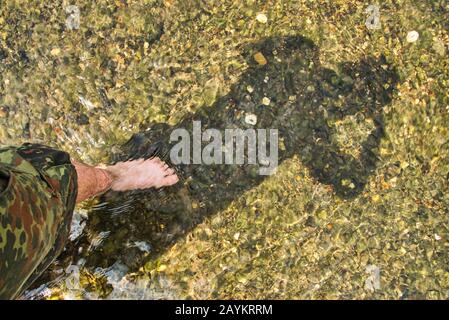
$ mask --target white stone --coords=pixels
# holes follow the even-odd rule
[[[419,33],[416,31],[412,31],[408,32],[406,40],[408,41],[406,42],[412,43],[417,41],[419,37]]]
[[[142,251],[147,253],[151,251],[151,247],[147,242],[143,241],[135,241],[134,244],[138,249]]]
[[[255,125],[257,122],[257,116],[254,114],[246,114],[245,117],[245,122],[250,125]]]
[[[95,105],[93,103],[82,96],[77,97],[79,98],[79,102],[89,111],[93,110],[95,107]]]
[[[365,271],[368,275],[368,276],[365,281],[365,289],[369,291],[373,292],[376,290],[380,290],[381,287],[380,282],[380,269],[378,266],[374,265],[367,265]]]
[[[264,24],[267,23],[267,19],[268,20],[266,15],[262,13],[260,13],[256,16],[256,20],[259,22]]]
[[[74,211],[71,223],[71,231],[69,237],[69,241],[73,241],[79,237],[82,233],[85,226],[86,226],[86,222],[88,218],[87,210],[79,209],[81,210],[78,210]]]

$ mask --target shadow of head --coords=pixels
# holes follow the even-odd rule
[[[355,62],[342,62],[332,69],[322,66],[318,47],[309,39],[299,36],[273,37],[240,48],[248,67],[228,94],[220,98],[211,106],[204,106],[195,113],[186,116],[174,127],[164,124],[147,124],[144,132],[134,135],[122,148],[121,153],[113,157],[114,161],[158,155],[165,158],[174,142],[169,141],[170,133],[177,128],[183,128],[191,133],[193,120],[201,121],[202,129],[214,128],[220,130],[235,128],[277,129],[285,147],[279,149],[279,163],[296,155],[318,182],[331,186],[337,196],[348,199],[359,195],[376,166],[380,141],[384,133],[383,108],[391,101],[398,78],[396,71],[383,57],[367,57]],[[158,192],[149,190],[105,195],[103,205],[92,212],[85,234],[75,246],[89,246],[89,237],[103,231],[111,231],[110,235],[98,249],[91,251],[85,249],[83,255],[91,266],[109,266],[118,260],[133,268],[139,267],[149,258],[133,244],[142,240],[149,244],[151,258],[156,257],[207,217],[227,207],[230,202],[258,184],[266,177],[257,174],[258,165],[248,165],[245,161],[244,165],[198,165],[189,164],[179,165],[178,169],[183,178],[182,183]],[[257,124],[247,124],[244,116],[250,113],[257,116]]]

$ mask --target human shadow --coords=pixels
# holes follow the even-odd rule
[[[325,68],[320,63],[318,47],[311,40],[301,36],[272,37],[243,48],[242,53],[248,63],[248,69],[227,95],[220,98],[211,106],[204,106],[196,113],[186,115],[175,127],[164,124],[140,124],[145,130],[131,138],[114,157],[114,161],[158,155],[165,158],[174,143],[169,141],[170,133],[177,128],[184,128],[191,133],[193,120],[201,121],[202,129],[250,128],[277,129],[284,146],[279,149],[279,164],[296,155],[318,182],[332,187],[338,198],[351,199],[360,194],[376,167],[380,141],[384,134],[383,107],[392,101],[398,77],[395,68],[386,61],[385,57],[368,57],[356,62],[342,62],[336,70]],[[150,259],[154,259],[206,218],[226,208],[232,201],[259,184],[267,177],[254,173],[259,165],[247,165],[180,165],[176,168],[183,179],[177,185],[158,191],[145,191],[122,193],[110,193],[104,196],[100,205],[92,210],[84,233],[60,259],[82,257],[86,259],[86,266],[106,268],[118,261],[135,270]],[[334,123],[343,120],[348,116],[355,116],[360,121],[370,121],[371,130],[365,139],[359,143],[358,156],[344,151],[335,138],[336,132]],[[111,232],[100,247],[89,250],[79,250],[88,247],[92,236],[106,230]],[[148,243],[149,256],[132,244],[141,241]],[[257,115],[257,123],[251,126],[245,122],[245,115],[249,113]],[[265,58],[267,63],[260,59],[258,63],[253,56],[260,52]],[[268,106],[260,103],[265,96],[271,100]]]

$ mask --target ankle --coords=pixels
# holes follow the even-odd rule
[[[114,179],[112,174],[106,169],[98,167],[95,168],[96,188],[96,194],[101,194],[111,189]]]

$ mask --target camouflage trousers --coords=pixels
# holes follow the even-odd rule
[[[67,153],[36,144],[25,144],[20,147],[12,147],[0,148],[0,299],[12,299],[17,297],[39,277],[42,273],[61,252],[70,231],[70,226],[77,194],[77,174]]]

